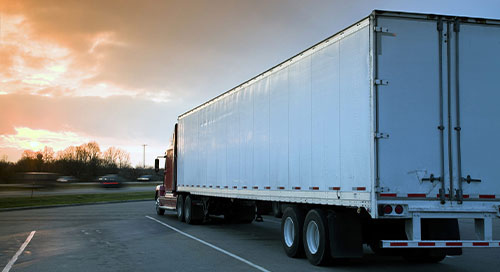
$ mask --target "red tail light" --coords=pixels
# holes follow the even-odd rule
[[[384,214],[388,214],[392,213],[392,209],[393,210],[391,205],[386,205],[383,210],[384,212]]]
[[[397,205],[395,208],[395,212],[398,214],[402,214],[404,210],[402,206],[401,205]]]

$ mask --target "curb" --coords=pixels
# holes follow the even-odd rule
[[[128,200],[110,201],[102,202],[88,203],[84,203],[64,204],[53,205],[39,206],[17,207],[0,209],[0,212],[12,211],[27,210],[33,209],[52,208],[63,207],[78,206],[91,205],[108,204],[119,203],[132,202],[151,201],[154,199],[140,199],[136,200]]]

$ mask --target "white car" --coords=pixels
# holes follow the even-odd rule
[[[143,175],[138,178],[137,177],[137,181],[151,181],[152,175]]]
[[[77,179],[73,176],[61,176],[55,181],[63,183],[67,183],[77,181]]]

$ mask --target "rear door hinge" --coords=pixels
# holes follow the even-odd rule
[[[375,133],[375,139],[387,139],[389,138],[389,134],[385,133]]]
[[[374,29],[375,32],[388,33],[389,33],[389,29],[386,27],[375,26]]]
[[[374,82],[376,85],[388,85],[389,81],[388,83],[388,80],[379,79],[375,79]]]

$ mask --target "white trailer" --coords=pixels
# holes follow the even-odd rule
[[[270,203],[282,208],[282,240],[285,251],[291,257],[299,256],[303,249],[311,263],[320,264],[331,258],[358,257],[362,255],[362,243],[369,243],[376,251],[388,248],[409,248],[397,251],[409,258],[429,261],[441,261],[446,255],[461,254],[461,247],[500,247],[500,241],[493,240],[492,220],[500,215],[500,118],[500,86],[497,79],[500,74],[500,21],[496,20],[450,16],[381,11],[374,11],[371,15],[265,72],[209,101],[179,116],[174,136],[172,168],[175,172],[165,185],[167,197],[175,197],[179,218],[194,222],[211,213],[230,215],[243,214],[251,221],[255,204]],[[472,241],[460,239],[457,220],[462,218],[474,220],[478,238]],[[168,208],[159,201],[159,209]]]

